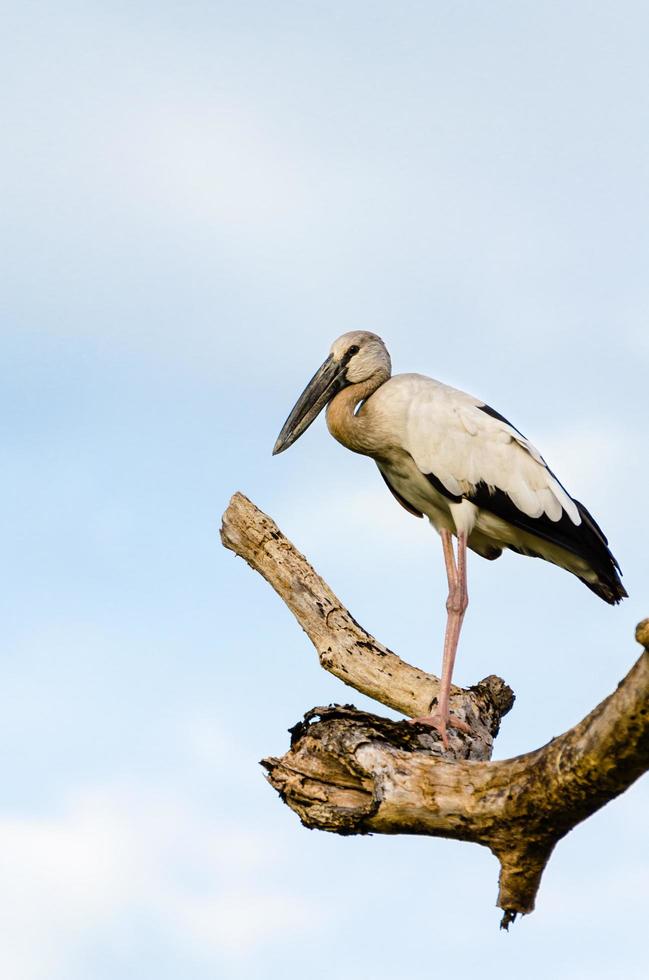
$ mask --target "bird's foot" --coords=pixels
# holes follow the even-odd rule
[[[467,734],[473,734],[473,731],[467,723],[450,712],[444,717],[439,711],[429,716],[425,716],[414,718],[408,720],[410,724],[421,724],[435,729],[440,735],[444,748],[448,750],[448,743],[447,726]]]

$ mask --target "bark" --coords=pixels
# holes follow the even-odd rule
[[[311,640],[317,651],[321,666],[350,686],[385,705],[413,718],[429,714],[439,689],[439,678],[405,662],[360,626],[329,587],[271,519],[252,504],[244,495],[236,493],[223,517],[221,536],[224,546],[245,559],[250,566],[264,577],[287,605]],[[451,711],[472,726],[475,735],[469,738],[449,731],[449,747],[452,754],[475,759],[489,759],[502,716],[513,706],[514,693],[500,678],[491,675],[469,689],[452,687]],[[429,740],[439,754],[443,751],[435,733]]]
[[[504,912],[501,925],[506,928],[517,915],[532,912],[542,873],[558,839],[630,785],[649,768],[649,619],[637,626],[636,638],[646,649],[616,690],[574,728],[535,751],[506,761],[488,761],[500,718],[513,704],[513,696],[502,680],[490,677],[469,691],[455,690],[453,708],[479,730],[475,738],[456,733],[444,752],[436,733],[417,725],[392,721],[345,706],[312,709],[292,731],[291,747],[283,757],[262,760],[270,782],[306,826],[343,834],[402,833],[453,838],[488,846],[501,865],[498,904]],[[426,713],[437,689],[437,679],[407,664],[363,631],[319,577],[270,520],[238,493],[224,516],[223,541],[263,575],[287,603],[316,646],[323,666],[357,689],[411,716]]]

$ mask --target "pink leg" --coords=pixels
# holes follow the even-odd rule
[[[462,533],[458,537],[458,550],[457,567],[454,578],[449,575],[449,592],[446,603],[447,613],[447,622],[444,645],[442,672],[438,702],[438,711],[441,723],[445,729],[449,716],[449,697],[453,671],[461,628],[468,602],[466,567],[466,537]],[[449,538],[448,543],[444,542],[445,559],[448,547],[453,561],[453,550],[449,532],[445,532]],[[450,564],[447,558],[447,572]],[[446,732],[441,732],[443,737]]]
[[[449,590],[446,606],[447,616],[442,669],[437,709],[430,717],[413,719],[413,721],[430,725],[439,731],[445,748],[448,744],[446,730],[448,723],[462,731],[470,732],[469,726],[449,714],[449,697],[453,670],[461,628],[468,601],[466,566],[466,537],[463,533],[458,536],[458,553],[456,566],[451,534],[448,530],[441,533]]]

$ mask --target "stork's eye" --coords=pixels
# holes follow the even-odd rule
[[[349,348],[347,353],[350,357],[358,353],[360,349],[358,345],[354,345]]]

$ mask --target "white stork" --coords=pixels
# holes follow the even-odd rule
[[[489,560],[497,559],[505,548],[530,557],[540,557],[569,571],[606,602],[615,604],[627,595],[619,576],[619,566],[608,547],[607,538],[584,506],[570,496],[532,444],[500,414],[475,397],[419,374],[391,375],[391,360],[382,339],[371,332],[351,331],[333,342],[329,355],[300,396],[279,434],[272,454],[280,453],[294,443],[327,404],[327,425],[333,437],[352,451],[373,457],[391,493],[414,516],[426,515],[441,536],[449,588],[440,693],[434,714],[414,720],[436,728],[447,745],[446,725],[468,731],[466,724],[449,714],[449,693],[460,631],[467,604],[466,547]],[[457,537],[457,557],[451,540]]]

